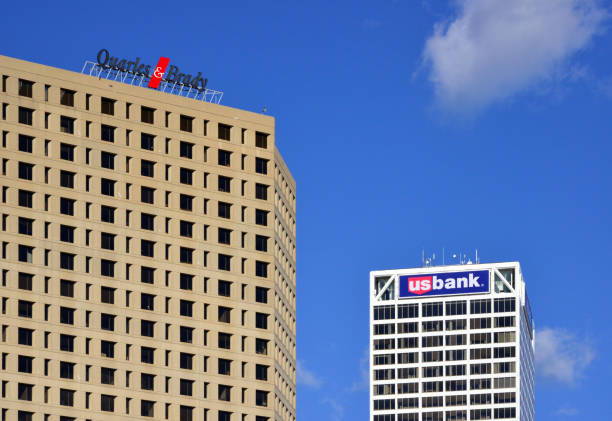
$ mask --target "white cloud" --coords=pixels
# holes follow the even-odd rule
[[[574,416],[578,414],[578,410],[574,408],[568,408],[564,407],[557,410],[555,414],[559,416]]]
[[[536,373],[538,377],[563,383],[570,386],[575,384],[576,380],[582,376],[584,371],[593,360],[595,356],[595,351],[587,339],[579,338],[563,329],[559,329],[543,328],[536,331],[536,349],[535,353],[536,361]]]
[[[314,388],[319,388],[322,384],[322,380],[311,371],[307,369],[302,362],[298,359],[296,366],[297,383]]]
[[[369,386],[369,350],[370,349],[366,348],[359,361],[359,370],[360,376],[358,380],[353,383],[349,389],[350,392],[354,392],[362,390],[367,390]]]
[[[608,12],[597,5],[595,0],[458,0],[458,14],[452,21],[435,24],[433,35],[426,41],[423,58],[430,71],[429,77],[441,105],[453,111],[466,112],[474,111],[522,92],[543,81],[571,79],[566,68],[572,68],[569,59],[576,52],[586,47],[608,18]]]
[[[329,398],[325,398],[322,402],[322,403],[327,404],[331,406],[331,411],[329,414],[329,419],[333,421],[338,421],[342,420],[344,411],[344,407],[337,401]]]

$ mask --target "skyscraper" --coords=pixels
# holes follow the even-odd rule
[[[519,262],[436,266],[398,270],[372,271],[370,275],[370,421],[430,421],[508,419],[526,421],[534,421],[534,331],[533,318]]]
[[[271,117],[123,83],[126,71],[109,80],[0,56],[1,208],[1,315],[0,420],[45,421],[150,419],[228,421],[295,420],[296,364],[295,325],[295,264],[296,202],[294,181],[275,145],[275,121]]]

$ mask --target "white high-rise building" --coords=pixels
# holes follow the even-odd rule
[[[483,420],[496,419],[534,421],[534,323],[519,262],[502,263],[437,266],[396,270],[372,271],[370,278],[370,421],[414,421]]]

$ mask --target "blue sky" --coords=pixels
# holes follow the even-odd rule
[[[3,5],[0,54],[77,71],[103,47],[122,57],[139,56],[151,63],[163,54],[186,69],[201,70],[209,79],[209,87],[224,91],[223,104],[259,112],[265,106],[277,122],[276,142],[298,183],[298,420],[368,420],[368,390],[364,381],[368,335],[368,276],[369,270],[419,266],[422,252],[479,250],[481,261],[521,260],[535,315],[538,337],[537,420],[603,419],[608,413],[612,368],[608,357],[612,335],[609,310],[611,240],[611,126],[612,76],[610,3],[573,0],[544,1],[512,0],[410,1],[340,2],[110,2],[105,6],[88,2],[45,2],[26,10],[18,1]]]

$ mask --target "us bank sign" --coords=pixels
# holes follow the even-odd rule
[[[140,62],[140,56],[133,60],[112,56],[107,49],[101,49],[97,55],[97,64],[103,69],[108,69],[128,73],[137,76],[142,76],[150,78],[148,87],[157,89],[161,81],[180,85],[195,89],[200,92],[206,91],[207,79],[202,77],[201,72],[194,76],[188,73],[181,73],[179,67],[175,65],[169,65],[171,59],[161,56],[156,66]]]
[[[490,289],[489,270],[480,270],[478,271],[454,272],[410,275],[404,275],[399,277],[399,298],[405,298],[460,294],[487,293]]]

